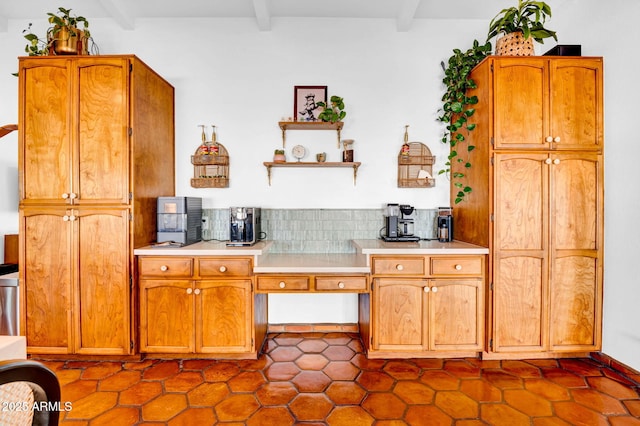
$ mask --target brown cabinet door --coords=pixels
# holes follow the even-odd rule
[[[196,347],[196,352],[205,353],[244,353],[252,350],[252,324],[253,312],[251,279],[238,279],[236,280],[209,280],[197,281],[194,293],[196,309],[195,325]]]
[[[129,61],[125,58],[84,58],[74,62],[75,83],[74,102],[76,125],[73,129],[75,144],[77,148],[77,161],[73,161],[74,191],[78,194],[74,204],[98,203],[125,204],[129,203],[129,166],[129,146],[128,142],[129,122],[129,78]]]
[[[19,162],[21,167],[20,180],[20,201],[24,204],[36,203],[47,204],[69,204],[71,190],[71,167],[73,153],[69,126],[71,121],[70,95],[70,62],[66,59],[51,59],[46,61],[34,60],[22,60],[19,75]]]
[[[483,279],[440,279],[430,281],[429,302],[429,349],[434,350],[442,350],[453,351],[472,350],[479,351],[483,349],[484,310],[483,305]]]
[[[72,269],[72,258],[73,254],[71,225],[68,219],[71,211],[64,209],[42,209],[31,208],[20,211],[21,227],[20,233],[21,243],[20,287],[21,293],[21,334],[26,335],[28,352],[32,354],[65,354],[72,352],[72,327],[71,323],[72,287],[73,274]]]
[[[553,154],[551,169],[551,240],[550,319],[550,345],[552,350],[594,350],[600,347],[602,262],[603,222],[601,205],[603,201],[603,163],[601,155],[591,154]]]
[[[493,350],[497,352],[508,351],[543,351],[545,337],[548,275],[548,173],[547,154],[495,154],[495,184],[493,272]]]
[[[427,298],[428,294],[424,289],[428,287],[427,279],[376,278],[373,282],[372,304],[373,310],[372,328],[373,332],[373,349],[384,351],[421,351],[427,349],[427,327],[426,320]]]
[[[130,291],[129,225],[129,209],[92,210],[84,209],[72,209],[74,230],[77,248],[77,270],[76,299],[74,303],[75,349],[78,354],[131,354]]]
[[[194,339],[194,301],[192,280],[148,280],[140,280],[140,352],[157,353],[191,353],[195,350]]]
[[[581,58],[577,59],[555,59],[550,61],[550,116],[551,120],[547,137],[552,137],[554,142],[550,145],[553,149],[594,150],[602,149],[603,143],[603,90],[602,61],[598,59]]]

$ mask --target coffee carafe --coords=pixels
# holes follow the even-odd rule
[[[413,206],[407,205],[400,205],[399,209],[401,213],[401,217],[398,221],[399,232],[401,236],[414,236],[414,220],[413,215],[415,210]]]

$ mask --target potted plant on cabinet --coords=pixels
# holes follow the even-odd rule
[[[546,2],[530,0],[518,0],[518,6],[511,7],[504,9],[496,15],[490,23],[487,41],[501,34],[504,34],[496,40],[496,55],[523,56],[534,56],[533,40],[543,44],[545,38],[553,37],[557,41],[557,33],[544,27],[547,18],[552,15],[550,6]]]
[[[88,54],[90,50],[97,50],[97,46],[93,42],[89,29],[89,22],[85,17],[73,15],[70,9],[59,7],[57,13],[47,13],[48,17],[48,22],[52,25],[47,29],[46,36],[46,41],[41,39],[31,31],[32,23],[23,31],[24,37],[28,42],[24,50],[31,56],[56,55],[75,55]]]

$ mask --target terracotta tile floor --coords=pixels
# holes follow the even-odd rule
[[[534,360],[524,361],[485,361],[473,359],[366,360],[357,334],[350,333],[269,334],[261,359],[232,361],[200,360],[145,360],[141,362],[44,362],[56,372],[62,384],[62,400],[72,402],[72,409],[62,414],[61,423],[77,425],[263,425],[268,426],[297,425],[452,425],[461,426],[482,425],[640,425],[640,400],[638,384],[618,374],[598,361],[590,359]]]

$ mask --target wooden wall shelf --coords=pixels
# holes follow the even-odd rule
[[[282,121],[278,123],[282,131],[283,148],[285,147],[286,139],[286,130],[335,130],[337,133],[337,143],[339,149],[340,143],[341,130],[344,124],[342,121],[333,123],[320,121],[312,121],[308,122],[302,121],[296,121],[292,122]]]
[[[267,169],[269,185],[271,185],[271,167],[294,168],[348,168],[353,168],[353,173],[354,187],[356,183],[357,171],[361,163],[359,162],[264,162],[263,164]]]

